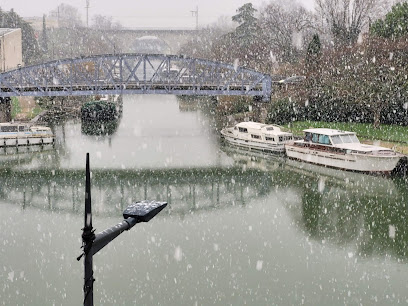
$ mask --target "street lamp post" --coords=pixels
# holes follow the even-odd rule
[[[148,222],[164,208],[167,204],[166,202],[148,201],[141,201],[129,205],[123,213],[124,220],[118,224],[95,235],[92,225],[91,194],[91,183],[89,157],[89,153],[86,154],[86,173],[85,196],[85,203],[84,226],[82,236],[82,242],[83,253],[77,258],[78,262],[84,255],[84,285],[83,289],[84,295],[84,306],[93,306],[93,285],[94,281],[93,274],[93,256],[110,242],[122,233],[123,231],[128,230],[138,223],[143,222]]]

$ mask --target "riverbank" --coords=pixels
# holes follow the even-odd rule
[[[37,103],[37,101],[32,97],[13,97],[11,103],[12,104],[11,109],[11,119],[17,121],[22,121],[24,122],[29,121],[37,116],[45,110]]]
[[[12,99],[12,114],[11,119],[17,121],[26,122],[30,121],[39,122],[46,122],[63,120],[73,118],[79,118],[81,114],[81,106],[86,102],[102,99],[100,96],[83,96],[79,97],[64,97],[60,98],[56,97],[50,97],[35,99],[32,97],[23,97]],[[112,101],[116,104],[119,112],[122,113],[122,99],[115,96],[107,96],[105,99]]]

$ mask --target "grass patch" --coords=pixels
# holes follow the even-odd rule
[[[11,118],[14,119],[18,113],[19,114],[22,110],[19,101],[17,97],[11,97]]]
[[[328,128],[356,132],[358,137],[371,140],[380,140],[384,141],[404,143],[408,143],[408,127],[403,126],[391,125],[382,125],[378,128],[374,129],[372,124],[358,123],[327,122],[305,121],[291,122],[287,127],[291,129],[294,134],[299,136],[303,136],[302,129],[313,128]]]
[[[34,109],[32,109],[28,115],[28,119],[32,119],[33,118],[43,111],[43,107],[42,109],[41,107],[37,105]]]

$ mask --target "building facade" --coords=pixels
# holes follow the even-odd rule
[[[0,28],[0,72],[3,72],[14,69],[18,67],[23,65],[22,54],[22,35],[20,27],[16,29]]]

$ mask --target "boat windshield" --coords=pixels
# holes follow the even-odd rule
[[[329,136],[321,134],[316,134],[314,133],[310,135],[310,133],[306,133],[305,140],[306,141],[310,141],[310,139],[313,143],[326,144],[324,145],[329,145],[331,144],[329,138]]]
[[[332,143],[335,144],[341,144],[342,142],[342,141],[339,135],[335,135],[337,136],[331,136]]]
[[[355,134],[350,134],[352,135],[349,135],[353,143],[360,143],[360,142]]]
[[[333,144],[350,143],[359,143],[359,141],[356,135],[354,134],[345,134],[343,135],[339,135],[331,136],[331,141],[332,139]]]

